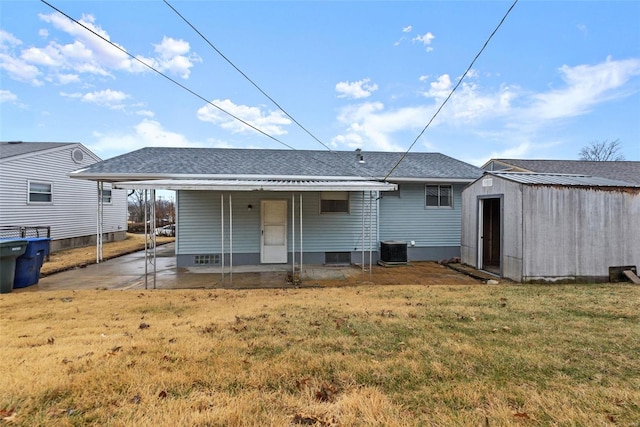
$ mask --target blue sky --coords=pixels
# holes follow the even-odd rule
[[[508,9],[512,2],[445,1],[327,1],[170,1],[217,48],[321,142],[335,150],[404,151],[411,145]],[[479,166],[490,158],[578,159],[579,149],[593,141],[620,140],[626,160],[640,160],[640,1],[534,1],[520,0],[446,106],[414,146],[413,151],[437,151]],[[158,75],[38,1],[0,1],[0,140],[81,142],[104,160],[146,146],[287,148],[235,120]],[[162,1],[51,1],[50,3],[208,100],[295,149],[326,149],[282,112],[224,60]]]

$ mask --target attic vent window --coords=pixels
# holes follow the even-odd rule
[[[74,162],[79,164],[83,162],[84,158],[84,154],[82,150],[78,148],[72,150],[71,155],[72,159]]]

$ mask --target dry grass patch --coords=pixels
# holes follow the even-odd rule
[[[59,251],[50,254],[50,260],[43,264],[41,270],[41,275],[44,276],[77,267],[96,263],[96,245]],[[145,248],[144,235],[127,233],[125,240],[103,243],[103,255],[104,259],[110,259],[122,255],[142,250]],[[156,236],[157,244],[163,244],[175,241],[174,237]]]
[[[399,286],[237,291],[225,290],[156,291],[61,291],[3,294],[0,298],[3,345],[0,349],[0,415],[19,425],[128,425],[253,426],[314,425],[318,426],[529,425],[637,425],[640,415],[640,287],[630,285]]]

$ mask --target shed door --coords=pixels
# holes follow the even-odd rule
[[[500,198],[487,198],[480,200],[481,206],[481,216],[482,220],[481,227],[481,252],[482,256],[481,269],[500,274],[501,246],[501,213]]]
[[[284,200],[263,200],[261,203],[261,263],[287,263],[287,202]]]

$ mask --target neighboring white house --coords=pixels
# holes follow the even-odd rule
[[[98,216],[98,188],[96,183],[69,178],[69,172],[89,166],[102,160],[80,143],[17,142],[0,142],[0,237],[34,236],[36,232],[42,237],[46,237],[47,229],[50,233],[52,251],[95,244]],[[105,184],[103,191],[103,241],[120,240],[126,238],[127,222],[127,190],[112,190],[110,184]]]

